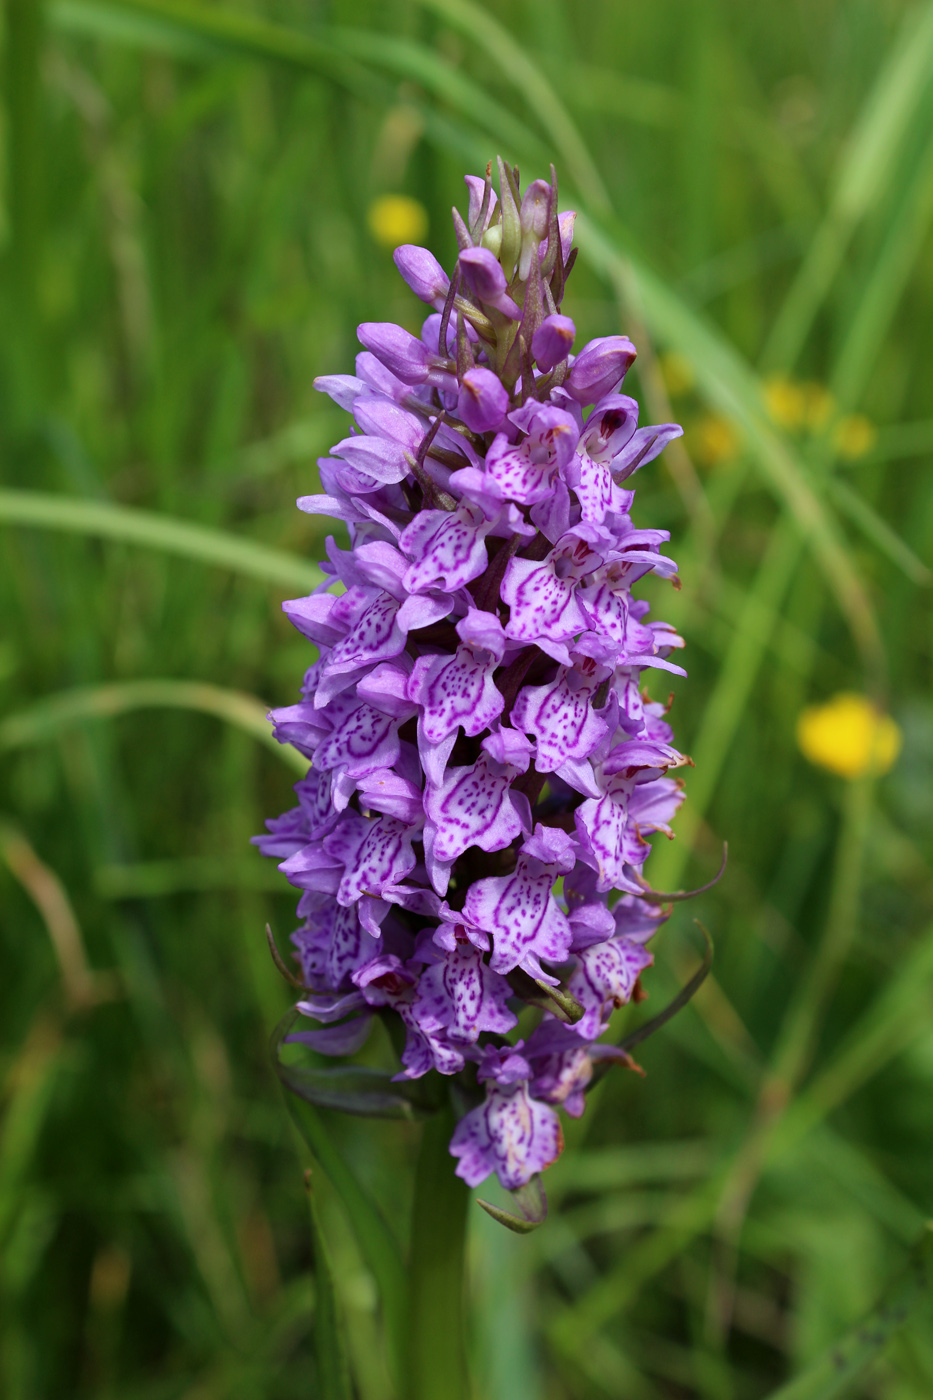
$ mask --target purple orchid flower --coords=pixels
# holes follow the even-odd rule
[[[562,1142],[558,1109],[579,1117],[595,1064],[627,1058],[602,1038],[614,1010],[628,1002],[653,958],[647,945],[670,911],[647,898],[643,871],[652,832],[668,836],[684,790],[670,773],[682,764],[663,706],[642,691],[645,673],[685,674],[672,658],[684,643],[633,591],[647,574],[676,580],[676,564],[662,552],[668,532],[634,523],[635,493],[624,484],[682,431],[674,424],[638,427],[638,403],[619,391],[636,350],[624,335],[593,340],[573,355],[576,326],[560,308],[572,256],[574,214],[558,212],[556,181],[533,180],[523,193],[500,162],[501,189],[468,175],[469,212],[454,217],[459,253],[452,277],[428,249],[407,245],[395,250],[396,267],[412,292],[431,309],[419,336],[390,323],[364,322],[352,373],[322,376],[314,386],[354,418],[352,427],[319,464],[322,492],[299,500],[301,510],[343,521],[350,548],[327,539],[322,585],[282,606],[298,632],[313,648],[297,702],[271,711],[275,737],[309,760],[293,806],[253,840],[301,893],[292,941],[304,991],[297,1010],[317,1027],[288,1037],[329,1056],[353,1054],[378,1016],[405,1028],[399,1079],[454,1075],[468,1104],[450,1143],[458,1174],[473,1186],[494,1171],[506,1189],[519,1189],[558,1156]],[[582,1007],[574,1025],[547,1010],[526,1043],[511,1043],[523,997],[539,1007],[546,988],[555,988],[553,1008]]]

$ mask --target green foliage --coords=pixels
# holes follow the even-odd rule
[[[453,255],[448,206],[462,202],[461,174],[500,153],[537,175],[554,159],[582,249],[567,305],[583,337],[627,331],[640,346],[635,387],[650,421],[681,417],[688,435],[637,483],[640,518],[670,527],[684,589],[652,584],[655,608],[687,636],[689,682],[674,681],[677,734],[694,759],[676,841],[653,857],[658,889],[705,884],[729,839],[727,875],[668,925],[648,983],[652,1009],[665,1006],[694,973],[693,912],[714,932],[717,965],[686,1009],[638,1049],[647,1080],[617,1068],[600,1082],[547,1182],[548,1222],[519,1238],[470,1205],[469,1355],[476,1400],[926,1399],[933,1391],[928,1241],[897,1282],[933,1208],[933,714],[930,641],[933,413],[933,4],[852,0],[750,6],[735,0],[536,0],[48,0],[4,0],[0,217],[0,610],[0,956],[0,1392],[11,1400],[60,1395],[151,1400],[402,1396],[409,1289],[402,1243],[413,1224],[424,1337],[412,1381],[425,1395],[445,1356],[450,1261],[412,1207],[420,1124],[352,1118],[290,1098],[304,1146],[292,1132],[266,1046],[292,995],[267,956],[265,923],[285,941],[295,902],[246,844],[266,816],[288,805],[291,757],[267,739],[265,705],[291,703],[309,651],[280,617],[280,598],[316,584],[326,525],[293,509],[343,418],[311,388],[314,374],[350,370],[359,319],[421,320],[365,219],[374,196],[400,191],[425,205],[437,254]],[[905,735],[901,761],[887,777],[849,785],[805,765],[793,738],[801,707],[845,688],[888,702]],[[382,1092],[393,1051],[380,1027],[343,1092]],[[425,1200],[453,1226],[463,1202],[426,1143]],[[312,1230],[301,1177],[313,1154]],[[619,1031],[632,1046],[643,1012]],[[494,1211],[514,1205],[487,1183]]]

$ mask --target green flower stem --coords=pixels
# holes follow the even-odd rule
[[[466,1363],[464,1312],[464,1275],[468,1188],[455,1174],[448,1147],[455,1121],[451,1109],[445,1109],[425,1122],[416,1175],[410,1262],[410,1321],[409,1380],[405,1400],[467,1400],[469,1392]]]

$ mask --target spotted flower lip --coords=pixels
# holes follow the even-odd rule
[[[353,418],[345,434],[319,463],[322,491],[299,499],[299,509],[343,522],[350,548],[328,535],[322,584],[308,596],[284,602],[285,615],[312,648],[298,700],[269,712],[275,737],[308,758],[308,773],[295,786],[296,803],[253,840],[300,893],[294,947],[303,991],[297,1010],[315,1027],[290,1037],[332,1058],[356,1053],[377,1017],[400,1030],[402,1081],[433,1074],[457,1079],[461,1114],[449,1147],[459,1175],[472,1186],[494,1173],[507,1190],[519,1189],[556,1158],[562,1147],[560,1112],[579,1117],[595,1067],[621,1057],[605,1036],[613,1012],[629,1002],[653,961],[649,943],[670,910],[647,898],[643,870],[654,832],[666,836],[685,792],[674,774],[684,763],[663,708],[641,689],[646,673],[686,674],[675,660],[684,642],[634,591],[644,576],[675,577],[665,532],[638,520],[629,480],[682,432],[677,424],[639,425],[639,405],[621,389],[636,350],[625,335],[604,336],[573,351],[577,328],[561,306],[572,257],[574,215],[557,209],[556,176],[519,189],[517,172],[499,161],[500,184],[469,175],[467,215],[454,214],[459,258],[449,273],[429,249],[405,244],[393,256],[402,279],[429,311],[420,333],[386,322],[363,322],[353,372],[320,376],[314,386]],[[522,1002],[549,1006],[527,1041],[515,1040]]]

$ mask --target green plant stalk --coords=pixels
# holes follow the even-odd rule
[[[351,1400],[351,1390],[344,1343],[343,1330],[333,1280],[333,1269],[319,1220],[312,1182],[312,1175],[309,1169],[305,1178],[307,1192],[314,1264],[315,1289],[313,1334],[318,1371],[319,1400]]]
[[[465,1298],[464,1273],[469,1188],[455,1175],[448,1147],[455,1120],[449,1107],[425,1122],[416,1174],[410,1260],[409,1383],[405,1393],[407,1400],[467,1400],[468,1394],[465,1342]]]
[[[380,1212],[360,1184],[332,1141],[323,1121],[312,1105],[293,1093],[285,1091],[286,1105],[298,1132],[310,1149],[340,1197],[363,1256],[375,1280],[381,1303],[389,1350],[390,1367],[397,1381],[402,1377],[407,1297],[405,1270],[396,1241]]]

